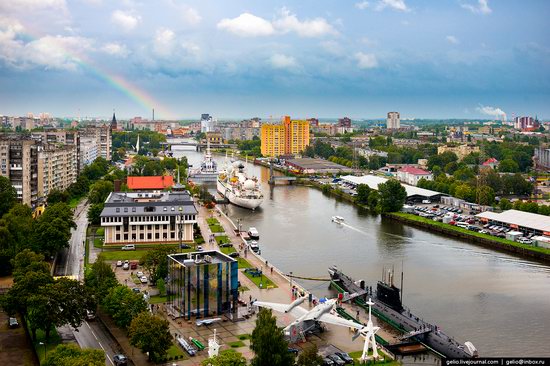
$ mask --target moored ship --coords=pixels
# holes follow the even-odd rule
[[[214,160],[210,151],[210,145],[208,141],[206,151],[204,155],[204,158],[199,168],[190,171],[189,178],[193,181],[197,182],[201,182],[216,181],[218,174],[218,170],[216,161]]]
[[[256,177],[248,177],[246,173],[244,165],[240,161],[236,161],[219,173],[217,180],[217,190],[222,195],[231,203],[245,208],[253,210],[260,206],[263,201],[264,197],[261,190],[261,186]]]
[[[445,357],[450,358],[471,358],[479,356],[477,350],[471,342],[459,343],[441,331],[440,327],[428,323],[404,307],[402,301],[401,290],[393,285],[393,271],[389,271],[383,275],[387,278],[378,282],[375,291],[370,287],[366,286],[363,280],[355,281],[334,266],[329,269],[331,281],[337,288],[350,293],[361,293],[364,294],[354,300],[358,305],[362,305],[368,297],[372,297],[374,302],[373,313],[379,318],[403,332],[402,340],[416,340]]]

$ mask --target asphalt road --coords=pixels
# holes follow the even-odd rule
[[[70,247],[59,254],[55,274],[59,275],[74,276],[83,281],[85,248],[84,244],[86,237],[86,232],[88,224],[87,213],[89,206],[88,202],[81,202],[75,210],[74,218],[77,228],[71,230]],[[60,333],[67,333],[70,331],[81,348],[87,348],[102,349],[106,355],[106,365],[110,366],[114,366],[112,359],[113,355],[117,354],[117,343],[103,326],[99,320],[93,321],[84,321],[78,330],[63,328],[59,329]]]

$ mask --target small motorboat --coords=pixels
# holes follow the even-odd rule
[[[250,227],[247,233],[250,238],[255,240],[259,239],[259,234],[258,230],[254,227]]]
[[[333,216],[332,218],[332,222],[334,222],[340,224],[344,223],[344,221],[345,221],[343,217],[339,216]]]

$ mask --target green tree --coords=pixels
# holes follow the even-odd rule
[[[226,349],[228,350],[221,351],[218,356],[206,359],[201,362],[201,366],[246,366],[247,364],[246,360],[242,354],[232,349]]]
[[[251,366],[262,366],[266,365],[275,366],[289,366],[294,364],[294,357],[288,351],[288,342],[284,339],[283,329],[277,326],[276,319],[268,309],[262,308],[258,314],[255,328],[252,333],[251,338],[251,343],[250,347],[255,354],[251,362]]]
[[[371,212],[377,212],[379,206],[380,196],[379,192],[375,190],[371,190],[370,194],[369,192],[368,202],[368,206]]]
[[[78,346],[74,344],[59,344],[54,350],[49,352],[48,356],[43,365],[46,366],[75,366],[79,365],[92,366],[105,366],[105,355],[104,351],[97,349],[82,349]]]
[[[126,328],[130,325],[132,319],[142,312],[147,310],[147,305],[144,300],[142,295],[134,293],[129,287],[121,285],[111,288],[109,292],[102,302],[103,307],[119,327]]]
[[[296,365],[301,366],[318,366],[323,364],[323,358],[318,354],[318,350],[317,346],[314,342],[312,345],[304,348],[302,352],[298,357]]]
[[[70,228],[77,228],[73,220],[73,215],[72,211],[67,204],[60,202],[48,207],[36,222],[32,241],[34,250],[40,252],[53,256],[58,251],[69,246],[69,242],[71,235]]]
[[[502,198],[499,203],[499,205],[500,209],[504,211],[507,210],[512,209],[512,203],[506,198]]]
[[[90,223],[94,225],[100,225],[101,223],[101,214],[104,208],[104,204],[103,202],[101,203],[91,204],[88,210],[87,217]]]
[[[4,176],[0,176],[0,217],[2,217],[5,213],[9,211],[11,207],[15,204],[17,197],[17,193],[15,189],[12,185],[10,180]]]
[[[492,188],[484,185],[485,186],[480,186],[477,190],[477,202],[481,205],[492,205],[494,202],[495,194]]]
[[[498,168],[500,172],[507,172],[514,173],[519,171],[519,164],[513,160],[511,159],[504,159],[499,163]]]
[[[32,217],[32,212],[29,206],[17,202],[0,220],[0,275],[6,275],[12,272],[12,267],[11,260],[20,252],[25,248],[29,248],[31,235],[34,229],[34,221]]]
[[[476,200],[476,190],[467,184],[461,184],[459,185],[458,185],[454,193],[455,198],[463,199],[469,202],[475,202]]]
[[[167,255],[172,253],[174,249],[160,246],[152,250],[146,252],[141,258],[140,263],[147,272],[149,272],[150,276],[155,283],[158,279],[164,279],[168,274],[167,259]]]
[[[166,286],[165,281],[163,278],[159,278],[156,282],[156,286],[158,290],[160,295],[163,296],[166,294]]]
[[[454,171],[453,176],[456,180],[463,181],[468,181],[476,176],[474,172],[471,168],[464,166]]]
[[[101,256],[94,262],[89,270],[85,272],[85,279],[84,284],[94,292],[97,299],[103,299],[109,292],[112,288],[118,285],[118,280],[117,282],[116,276],[112,269],[110,265],[106,263]]]
[[[47,203],[50,205],[60,202],[65,202],[66,204],[69,200],[69,194],[67,191],[63,191],[56,189],[54,189],[48,194],[47,199]]]
[[[156,359],[165,355],[167,350],[171,347],[172,341],[168,321],[157,316],[155,316],[146,311],[145,311],[138,314],[131,322],[129,329],[129,335],[130,343],[144,352],[149,352],[149,359]]]
[[[394,179],[391,179],[378,185],[378,191],[380,198],[378,205],[379,209],[379,212],[383,213],[388,212],[395,212],[400,211],[406,201],[407,195],[405,188],[401,184],[400,182]]]
[[[368,198],[371,191],[371,189],[368,185],[364,184],[359,184],[357,187],[357,192],[356,201],[361,204],[367,204],[368,202]]]
[[[90,191],[88,197],[89,203],[95,204],[104,203],[110,193],[114,191],[114,186],[112,182],[105,180],[101,180],[96,182],[90,187]]]

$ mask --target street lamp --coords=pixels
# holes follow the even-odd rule
[[[46,344],[44,342],[40,341],[39,344],[44,346],[44,361],[47,357],[47,353]]]
[[[183,221],[184,217],[183,212],[180,212],[180,221],[179,234],[180,242],[179,244],[180,248],[180,252],[184,251],[183,250],[182,246],[183,244]]]

